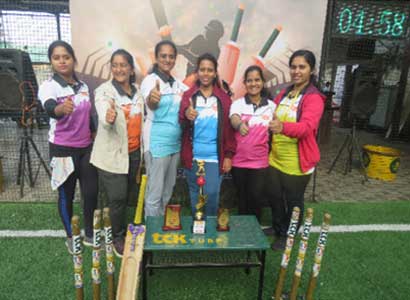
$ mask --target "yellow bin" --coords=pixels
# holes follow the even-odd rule
[[[391,181],[395,180],[400,163],[400,151],[393,148],[375,145],[363,145],[363,157],[364,163],[366,167],[366,172],[368,177],[385,181]]]

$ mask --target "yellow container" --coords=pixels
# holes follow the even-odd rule
[[[393,181],[395,180],[400,163],[400,151],[396,149],[388,147],[373,145],[363,145],[363,158],[366,168],[366,172],[368,177],[385,181]]]

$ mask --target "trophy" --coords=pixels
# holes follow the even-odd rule
[[[181,230],[182,229],[181,220],[181,205],[177,204],[167,204],[165,210],[164,223],[163,228],[162,226],[163,231],[177,230]]]
[[[217,224],[217,231],[229,231],[229,210],[226,208],[220,208],[218,209]]]
[[[203,192],[203,187],[205,184],[205,171],[204,167],[205,163],[204,161],[197,161],[198,171],[197,169],[196,175],[198,176],[197,181],[198,187],[199,185],[199,190],[198,201],[195,207],[196,209],[192,228],[192,232],[195,234],[203,234],[205,233],[206,223],[204,213],[204,208],[206,203],[206,199],[207,197]]]

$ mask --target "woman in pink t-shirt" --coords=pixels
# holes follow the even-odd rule
[[[238,210],[239,214],[251,214],[256,216],[259,221],[260,215],[260,200],[263,196],[264,184],[269,164],[268,159],[269,147],[268,143],[269,137],[268,127],[275,110],[275,104],[270,100],[268,100],[268,93],[264,87],[265,81],[262,70],[259,66],[254,65],[247,68],[244,74],[244,84],[247,92],[245,96],[235,101],[232,105],[230,111],[230,118],[232,126],[236,129],[235,137],[237,145],[236,152],[232,162],[233,167],[232,170],[233,180],[238,192]]]

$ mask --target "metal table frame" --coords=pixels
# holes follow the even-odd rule
[[[262,300],[264,278],[266,251],[269,247],[269,245],[266,240],[266,245],[260,249],[256,249],[238,248],[231,250],[236,252],[246,252],[246,260],[243,262],[234,262],[236,261],[228,262],[191,262],[183,263],[179,262],[173,263],[154,263],[154,253],[158,251],[165,252],[173,252],[202,251],[206,252],[210,251],[231,251],[229,250],[222,247],[218,247],[202,249],[194,249],[188,248],[185,250],[164,247],[163,249],[144,249],[142,265],[142,296],[143,300],[147,300],[148,278],[152,273],[153,270],[168,269],[195,268],[245,268],[246,273],[249,274],[251,267],[259,267],[259,271],[258,292],[257,299]],[[259,225],[253,216],[235,216],[231,218],[254,218],[254,223],[258,224],[258,231],[259,229]],[[256,261],[255,259],[251,260],[252,253],[255,253]],[[208,222],[212,223],[217,221],[208,218]],[[186,218],[192,219],[189,217],[183,217]],[[149,238],[147,234],[146,239]],[[149,221],[147,226],[149,226]]]

